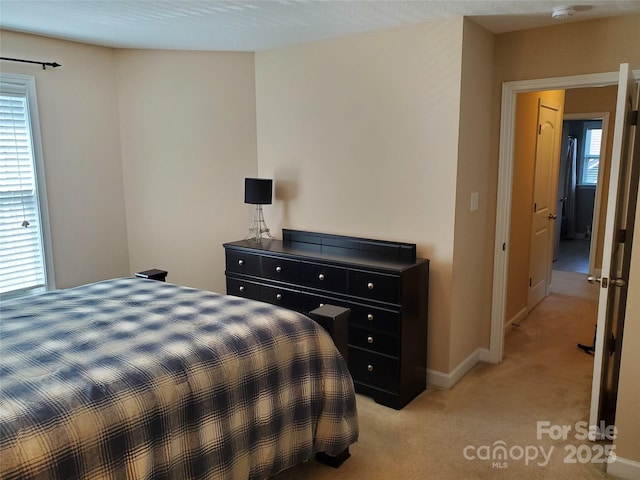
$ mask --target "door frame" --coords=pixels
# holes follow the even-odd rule
[[[589,251],[589,274],[599,275],[601,271],[595,269],[595,256],[598,239],[598,234],[600,219],[599,215],[601,207],[602,195],[603,169],[599,167],[597,181],[595,191],[595,197],[592,221],[592,226]],[[593,120],[598,119],[602,121],[602,136],[600,152],[600,158],[604,158],[606,154],[606,147],[608,139],[608,133],[610,112],[588,112],[584,113],[564,114],[563,121],[582,120]]]
[[[489,361],[496,364],[502,361],[504,353],[506,298],[512,189],[513,162],[515,135],[516,98],[518,93],[535,91],[606,86],[618,84],[619,71],[602,73],[506,82],[502,83],[498,182],[495,235],[491,323]],[[635,82],[640,81],[640,70],[633,70]]]

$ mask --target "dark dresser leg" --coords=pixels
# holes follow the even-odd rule
[[[335,456],[330,456],[323,452],[318,452],[315,457],[317,461],[325,464],[334,468],[338,468],[350,457],[349,448],[347,448]]]

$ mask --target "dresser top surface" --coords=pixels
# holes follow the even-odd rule
[[[425,259],[419,258],[412,262],[382,258],[377,258],[374,253],[353,249],[347,249],[333,246],[299,242],[292,243],[274,239],[264,239],[260,242],[250,239],[225,243],[224,247],[257,251],[267,254],[294,256],[311,261],[323,261],[346,264],[358,267],[368,267],[400,272],[416,265],[429,262]]]

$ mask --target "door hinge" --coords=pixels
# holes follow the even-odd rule
[[[633,110],[635,111],[630,111],[628,114],[628,124],[632,126],[634,126],[638,125],[638,110]]]
[[[541,134],[542,126],[543,125],[539,124],[538,133],[539,136]]]
[[[530,277],[529,280],[529,287],[533,286],[532,285],[532,277]]]
[[[534,207],[533,212],[536,213],[537,211],[537,203],[534,203]]]
[[[506,251],[506,242],[503,242],[502,246],[502,250],[505,251]]]
[[[608,350],[610,354],[611,355],[613,355],[615,353],[616,349],[616,339],[612,332],[610,339],[609,340]]]
[[[616,242],[619,243],[625,243],[626,239],[626,229],[618,229],[616,233]]]
[[[602,277],[601,280],[601,288],[605,289],[608,288],[608,278],[606,277]]]

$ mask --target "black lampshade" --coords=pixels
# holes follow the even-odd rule
[[[272,191],[273,179],[245,178],[245,203],[264,205],[272,203]]]

